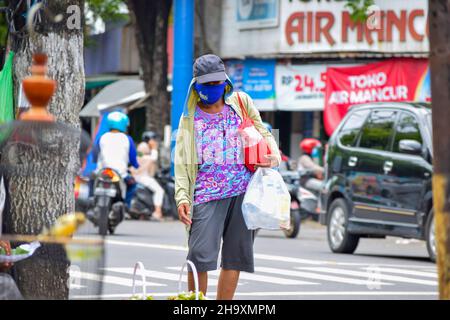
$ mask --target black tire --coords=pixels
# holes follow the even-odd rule
[[[301,216],[299,210],[291,210],[290,217],[291,215],[290,228],[287,230],[283,230],[284,233],[287,238],[296,238],[300,230],[301,222]]]
[[[112,234],[110,235],[114,234],[115,230],[115,227],[111,227],[111,225],[108,229],[110,234]]]
[[[128,213],[129,217],[133,220],[139,220],[140,215],[134,211],[129,211]]]
[[[356,249],[358,245],[359,241],[359,236],[355,235],[349,233],[347,229],[348,224],[349,210],[346,202],[343,198],[338,198],[333,201],[328,210],[327,215],[327,237],[329,246],[332,252],[337,253],[341,253],[352,254]],[[337,234],[333,234],[332,235],[333,231],[337,232],[341,231],[340,236]],[[333,218],[337,219],[335,224]],[[337,239],[335,238],[341,238],[341,240]],[[336,222],[340,220],[340,223]]]
[[[425,236],[427,249],[430,259],[432,262],[436,262],[436,248],[434,232],[433,230],[434,226],[434,209],[432,208],[429,213],[427,219],[425,227]]]
[[[99,225],[99,235],[104,236],[106,236],[108,232],[109,224],[109,214],[110,210],[109,206],[104,206],[106,207],[100,207],[99,210],[98,227]]]

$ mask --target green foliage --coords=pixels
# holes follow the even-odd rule
[[[196,297],[195,292],[191,291],[187,292],[186,294],[186,292],[180,293],[176,296],[171,296],[166,300],[195,300]],[[199,294],[199,300],[206,300],[206,298],[203,293],[203,292],[200,291]]]
[[[85,34],[87,34],[89,29],[100,19],[106,22],[110,22],[125,21],[129,20],[129,15],[123,12],[122,7],[126,7],[125,0],[86,0],[86,13],[88,9],[92,13],[92,17],[89,18],[86,16]],[[85,46],[90,47],[95,46],[95,42],[94,42],[87,36],[85,36]]]
[[[125,5],[124,0],[86,0],[87,5],[92,12],[94,16],[94,21],[100,18],[105,21],[115,21],[127,19],[128,15],[121,12],[121,8]]]
[[[153,300],[155,299],[151,296],[147,296],[143,298],[145,299],[142,299],[142,296],[136,295],[132,296],[129,300],[146,300],[151,301],[149,300]]]
[[[0,16],[0,44],[2,47],[4,46],[6,42],[7,30],[7,23],[5,18],[3,17],[5,16]]]
[[[19,247],[15,249],[11,249],[11,255],[21,255],[30,253],[28,251],[23,249]],[[1,248],[0,249],[0,255],[6,255],[6,253],[5,249]]]
[[[7,34],[7,30],[8,28],[6,19],[4,13],[1,13],[0,16],[0,49],[5,47]],[[6,6],[6,5],[5,1],[2,1],[0,0],[0,7],[2,7]],[[1,70],[1,66],[0,68]]]
[[[366,21],[368,17],[367,15],[367,11],[370,6],[374,5],[374,0],[347,0],[345,7],[349,10],[352,21],[357,22],[364,22]]]

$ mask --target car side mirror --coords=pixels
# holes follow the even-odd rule
[[[400,140],[399,145],[399,151],[403,153],[411,154],[416,155],[421,155],[422,153],[422,144],[415,140],[410,140],[404,139],[406,140]]]

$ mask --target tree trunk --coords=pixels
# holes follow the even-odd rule
[[[12,49],[16,54],[14,63],[16,96],[22,80],[28,75],[33,53],[40,51],[48,54],[48,76],[57,81],[57,90],[49,106],[49,110],[62,125],[37,125],[30,127],[28,132],[20,131],[40,141],[33,145],[20,143],[9,146],[8,155],[13,151],[14,157],[2,155],[2,166],[14,170],[7,170],[7,186],[9,193],[9,213],[5,223],[5,233],[38,235],[45,226],[51,226],[59,216],[74,211],[74,180],[79,164],[79,137],[75,132],[79,125],[79,112],[83,104],[85,83],[83,53],[83,28],[69,28],[67,6],[76,5],[80,8],[81,15],[84,11],[84,0],[66,0],[56,1],[48,0],[43,3],[51,12],[64,14],[65,18],[60,24],[53,24],[43,15],[36,28],[38,33],[31,37],[26,33],[12,35],[11,41]],[[68,299],[67,270],[69,264],[63,247],[58,245],[43,245],[32,258],[15,265],[14,275],[20,290],[26,298],[49,299]],[[18,1],[14,0],[9,4],[15,8]],[[71,127],[75,130],[65,130]]]
[[[448,45],[450,42],[450,1],[446,0],[429,0],[429,6],[430,28],[430,58],[433,112],[432,116],[433,124],[433,150],[434,154],[433,161],[434,170],[433,181],[433,197],[435,217],[437,256],[437,262],[439,277],[439,290],[441,299],[450,300],[450,129],[449,125],[450,119],[450,110],[448,107],[450,103],[450,50]]]
[[[151,1],[141,0],[127,0],[127,4],[130,12],[131,18],[136,30],[136,38],[139,51],[143,79],[146,91],[149,96],[146,102],[147,108],[147,130],[151,130],[157,132],[162,138],[164,131],[164,125],[170,124],[170,101],[167,89],[168,82],[167,79],[168,57],[167,52],[167,34],[168,22],[172,0],[155,0]]]

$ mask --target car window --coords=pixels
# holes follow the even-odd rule
[[[403,112],[400,116],[399,122],[396,126],[396,130],[393,147],[393,152],[400,152],[399,148],[399,144],[401,140],[414,140],[422,144],[423,142],[421,134],[419,125],[415,116],[409,113]]]
[[[363,128],[360,140],[359,147],[380,150],[386,150],[390,149],[390,143],[394,125],[396,119],[397,111],[382,110],[384,111],[373,111],[370,116]]]
[[[370,111],[371,110],[360,110],[362,111],[357,111],[351,114],[346,121],[340,131],[339,136],[340,141],[342,145],[347,146],[354,146],[356,142],[356,138],[357,138],[362,127]]]

